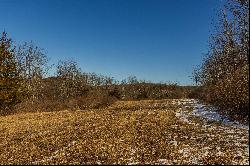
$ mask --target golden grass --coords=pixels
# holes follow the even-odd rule
[[[25,113],[0,117],[0,164],[163,164],[161,163],[170,164],[238,164],[245,163],[247,155],[243,146],[244,144],[248,144],[247,134],[246,130],[222,126],[214,123],[204,126],[203,120],[194,120],[193,123],[187,123],[175,116],[178,107],[170,100],[148,101],[120,101],[106,109],[100,109],[69,111],[51,112]],[[238,150],[243,154],[237,158]],[[238,140],[239,144],[235,144]]]

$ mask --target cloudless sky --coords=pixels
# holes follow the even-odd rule
[[[125,78],[130,75],[134,75],[141,79],[149,80],[153,82],[176,82],[182,85],[193,85],[192,79],[191,79],[193,68],[201,63],[203,54],[208,51],[208,39],[212,29],[212,19],[216,17],[217,10],[223,5],[221,0],[0,0],[0,31],[6,31],[18,44],[28,41],[33,41],[40,47],[46,50],[51,63],[57,63],[59,59],[66,60],[72,58],[77,61],[82,70],[86,72],[94,72],[113,77],[118,80]]]

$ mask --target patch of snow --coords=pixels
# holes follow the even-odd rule
[[[218,113],[218,109],[214,107],[209,107],[202,104],[198,103],[198,101],[194,101],[194,109],[191,115],[198,116],[202,117],[208,120],[220,122],[226,125],[230,125],[237,128],[240,128],[249,130],[249,126],[240,124],[238,121],[230,121],[227,117],[223,116]]]
[[[103,164],[99,161],[95,162],[98,164],[96,165],[101,165]]]
[[[175,146],[179,145],[178,144],[178,142],[174,140],[175,141],[170,141],[169,143],[174,145]]]
[[[178,152],[184,156],[182,157],[188,157],[190,153],[190,152],[189,148],[182,148],[184,149],[180,149]]]
[[[158,159],[158,162],[161,164],[169,164],[168,160],[166,159]]]
[[[224,153],[220,151],[215,154],[218,156],[224,156]]]
[[[190,164],[195,165],[202,165],[204,164],[199,161],[199,157],[195,156],[191,156],[188,161]]]
[[[128,163],[128,165],[137,165],[142,163],[139,162],[130,162],[132,163]]]
[[[188,117],[185,113],[181,112],[176,112],[176,115],[175,116],[179,118],[181,118],[179,119],[183,121],[184,122],[189,123],[191,122],[187,119]]]
[[[207,152],[206,150],[203,154],[203,156],[208,156],[209,154],[208,150]]]

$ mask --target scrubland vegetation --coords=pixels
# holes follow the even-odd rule
[[[138,80],[135,76],[131,76],[119,82],[110,77],[94,74],[96,73],[85,73],[79,68],[77,62],[72,60],[60,61],[56,65],[56,72],[54,76],[46,77],[47,72],[49,68],[48,63],[48,59],[42,49],[36,46],[32,42],[24,44],[20,46],[14,46],[12,40],[7,36],[6,32],[3,32],[1,40],[1,79],[0,77],[1,88],[0,95],[1,93],[0,106],[1,114],[8,114],[17,112],[38,111],[53,111],[67,109],[74,109],[97,108],[106,107],[117,100],[131,100],[152,99],[175,98],[184,98],[189,96],[194,88],[192,87],[183,87],[176,84],[152,83],[145,81]]]
[[[60,61],[56,65],[56,73],[50,77],[47,76],[49,69],[47,56],[45,51],[37,46],[33,42],[29,42],[18,45],[14,45],[13,40],[7,36],[7,32],[3,32],[0,41],[0,114],[6,114],[13,113],[17,111],[50,111],[68,109],[98,108],[107,106],[116,100],[129,100],[179,98],[198,98],[215,106],[220,108],[221,112],[235,119],[240,119],[244,121],[248,121],[249,105],[249,14],[249,0],[229,0],[222,13],[219,14],[219,20],[215,26],[216,32],[211,36],[210,45],[210,49],[201,66],[194,70],[194,80],[198,86],[180,86],[175,83],[150,83],[149,81],[139,80],[134,76],[130,76],[126,79],[120,82],[111,77],[104,76],[93,73],[87,73],[82,71],[78,66],[77,62],[72,60]]]
[[[130,76],[122,81],[118,81],[113,78],[93,73],[84,72],[75,61],[71,60],[60,61],[54,65],[56,69],[54,75],[48,76],[51,67],[45,50],[37,46],[32,42],[16,45],[6,32],[2,32],[0,39],[0,164],[230,164],[247,164],[249,155],[249,145],[248,129],[244,129],[225,125],[220,122],[208,121],[190,114],[194,108],[193,101],[188,99],[197,99],[209,105],[215,106],[220,113],[234,120],[249,124],[249,0],[229,0],[216,26],[216,31],[211,37],[209,52],[200,66],[194,70],[194,80],[197,86],[181,86],[175,83],[153,83],[149,81],[139,80],[134,76]]]
[[[177,98],[198,98],[208,103],[220,108],[221,112],[228,115],[232,118],[244,121],[248,121],[249,106],[249,61],[248,57],[249,53],[249,0],[233,1],[230,0],[224,10],[219,16],[219,20],[216,24],[216,32],[211,36],[209,53],[205,56],[202,65],[194,70],[194,80],[198,86],[180,86],[175,83],[153,83],[143,80],[138,80],[135,76],[131,76],[119,82],[113,78],[92,73],[83,72],[75,61],[71,60],[59,61],[56,65],[56,71],[53,76],[48,77],[47,75],[50,68],[48,65],[48,59],[45,51],[31,42],[18,45],[14,45],[13,40],[7,36],[7,32],[3,32],[0,41],[0,105],[0,114],[7,114],[16,112],[31,111],[50,111],[66,109],[77,109],[106,107],[116,100],[166,99]]]
[[[223,11],[219,16],[219,20],[215,27],[217,31],[211,36],[210,45],[210,49],[201,66],[195,70],[194,78],[202,87],[202,93],[200,97],[205,101],[221,108],[222,112],[233,118],[240,119],[244,119],[245,121],[249,121],[249,45],[249,0],[229,0]]]

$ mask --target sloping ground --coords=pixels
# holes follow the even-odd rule
[[[214,121],[196,115],[193,110],[197,109],[195,100],[148,100],[144,101],[120,101],[105,109],[101,109],[69,111],[34,113],[17,114],[4,117],[0,117],[0,164],[225,164],[229,165],[234,164],[248,164],[249,160],[249,143],[248,128],[239,127],[232,124]]]

